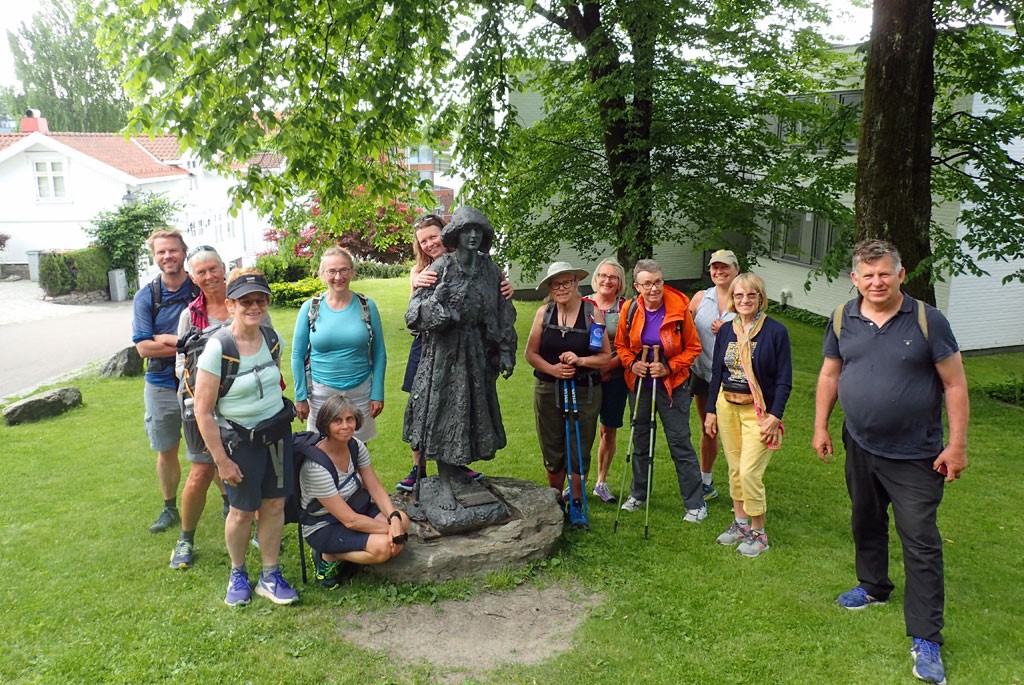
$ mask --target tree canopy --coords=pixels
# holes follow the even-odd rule
[[[227,169],[270,147],[288,157],[287,171],[277,176],[248,167],[235,191],[239,199],[282,213],[292,198],[317,198],[328,225],[351,212],[352,189],[363,188],[375,202],[413,202],[431,190],[396,160],[394,151],[411,144],[453,142],[457,167],[469,180],[459,200],[482,207],[499,229],[498,249],[529,271],[538,269],[564,242],[589,255],[610,244],[627,266],[665,241],[688,241],[699,247],[733,245],[755,258],[771,249],[764,222],[810,211],[829,220],[839,237],[820,268],[829,275],[847,267],[854,215],[842,198],[852,192],[856,163],[846,147],[856,130],[856,108],[815,94],[860,86],[850,63],[812,28],[828,18],[812,0],[603,0],[578,4],[568,2],[477,0],[275,0],[101,0],[95,11],[104,24],[98,40],[112,61],[124,60],[126,89],[137,103],[129,122],[135,132],[174,132],[186,146]],[[957,0],[934,0],[939,26],[961,26],[936,37],[934,197],[963,202],[970,229],[963,238],[929,230],[933,251],[922,260],[940,272],[976,269],[975,256],[1013,257],[1020,253],[1019,166],[1005,151],[1020,125],[1020,51],[1015,34],[993,34],[976,26],[983,10]],[[987,118],[965,113],[957,96],[977,91],[994,104]],[[543,116],[539,122],[522,121],[520,104],[539,95]]]
[[[461,199],[481,206],[504,232],[499,243],[506,256],[534,268],[550,257],[560,239],[592,253],[599,242],[613,245],[626,263],[649,255],[658,241],[690,239],[701,245],[718,244],[726,232],[744,234],[754,252],[766,248],[749,206],[812,209],[851,225],[850,212],[837,201],[836,183],[849,188],[852,177],[836,171],[841,154],[807,155],[807,148],[779,137],[777,126],[831,113],[787,95],[826,88],[839,76],[825,42],[807,25],[826,16],[809,0],[692,1],[668,0],[606,0],[578,5],[568,3],[418,0],[317,2],[313,0],[196,0],[183,6],[178,0],[105,0],[96,11],[105,18],[100,40],[111,57],[128,59],[127,89],[138,104],[131,116],[132,129],[175,132],[187,146],[226,165],[269,146],[288,157],[288,171],[277,177],[249,169],[238,189],[239,197],[281,210],[297,189],[317,195],[325,214],[340,212],[358,186],[385,200],[410,200],[413,192],[424,192],[392,158],[392,150],[415,142],[454,141],[457,164],[470,180]],[[514,104],[519,93],[541,93],[547,120],[532,129],[522,127]]]
[[[78,8],[90,4],[85,0],[49,0],[30,22],[22,24],[16,32],[7,31],[7,36],[14,59],[15,73],[21,84],[21,91],[7,89],[1,94],[10,112],[22,112],[29,108],[41,110],[51,131],[96,132],[116,132],[125,125],[130,106],[118,81],[118,74],[105,67],[94,44],[97,28],[96,22],[77,15]]]
[[[964,3],[953,0],[936,0],[926,3],[903,0],[876,4],[866,63],[864,124],[857,189],[857,236],[888,238],[902,250],[905,265],[915,276],[907,285],[913,295],[934,303],[933,280],[949,273],[984,274],[977,259],[1012,261],[1024,259],[1024,193],[1024,161],[1020,156],[1024,130],[1024,42],[1012,26],[993,26],[994,11],[1014,19],[1024,2]],[[946,200],[960,204],[959,220],[965,230],[952,236],[931,219],[931,206]],[[1024,280],[1024,267],[1003,278],[1007,280]]]

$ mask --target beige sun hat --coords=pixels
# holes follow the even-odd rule
[[[735,267],[739,267],[738,259],[733,251],[724,249],[721,249],[714,252],[708,262],[708,267],[715,263],[720,263],[730,265]]]
[[[572,273],[577,280],[581,280],[590,274],[588,271],[574,268],[570,263],[563,261],[559,261],[551,264],[548,268],[546,276],[538,285],[536,290],[548,288],[550,280],[556,276],[566,273]]]

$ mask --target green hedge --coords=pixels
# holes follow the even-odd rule
[[[110,254],[102,247],[91,247],[85,249],[66,252],[45,252],[40,255],[40,285],[49,296],[53,297],[76,292],[82,293],[108,289],[108,272],[111,268]]]
[[[387,279],[408,276],[411,270],[411,262],[406,262],[394,264],[385,264],[370,260],[357,260],[355,265],[358,279]]]
[[[1024,406],[1024,379],[1013,377],[1005,381],[982,386],[982,390],[991,397],[999,401],[1020,406]]]
[[[308,299],[324,290],[324,284],[317,278],[306,278],[293,283],[283,282],[274,282],[268,283],[272,293],[272,301],[274,305],[298,308]]]
[[[311,277],[303,278],[294,282],[274,282],[268,275],[268,283],[272,293],[272,301],[275,305],[298,308],[308,299],[324,291],[326,287],[319,278]],[[401,277],[407,277],[410,271],[410,263],[388,265],[370,261],[356,261],[356,267],[357,279],[365,279],[378,278],[383,279]],[[260,268],[260,260],[256,268]],[[259,260],[268,259],[264,257]]]
[[[768,309],[769,313],[774,313],[783,314],[789,318],[814,326],[825,328],[829,321],[829,317],[824,316],[813,313],[807,310],[791,306],[783,306],[771,300]]]
[[[262,271],[270,284],[295,282],[313,275],[314,266],[310,260],[292,256],[272,255],[266,255],[258,258],[255,267]]]
[[[64,253],[44,252],[39,255],[39,281],[40,285],[48,296],[54,297],[69,294],[74,286],[74,278],[68,265]]]
[[[73,291],[82,292],[105,291],[109,289],[108,272],[112,269],[110,254],[102,247],[91,247],[86,249],[73,251],[64,255],[74,279]]]

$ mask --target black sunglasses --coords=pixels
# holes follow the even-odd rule
[[[198,254],[204,252],[212,252],[216,253],[216,249],[211,246],[207,245],[200,245],[188,251],[186,259],[191,259]]]
[[[418,219],[413,225],[414,230],[417,230],[427,223],[436,223],[439,227],[443,227],[444,222],[440,216],[435,214],[427,214]]]

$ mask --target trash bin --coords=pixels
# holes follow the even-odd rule
[[[39,282],[39,266],[41,250],[30,250],[26,252],[29,269],[29,277],[31,281]]]
[[[124,269],[116,269],[108,271],[108,282],[111,302],[120,302],[128,299],[128,292],[126,276]]]

